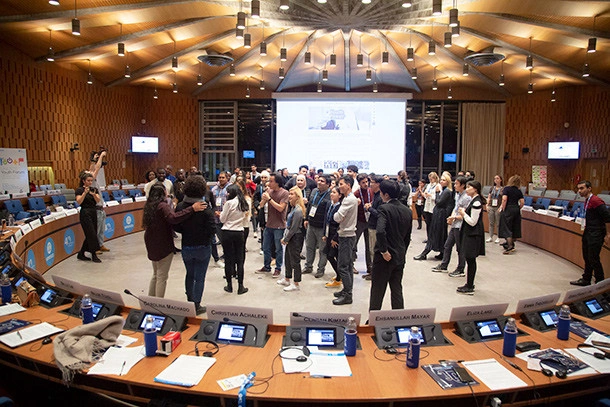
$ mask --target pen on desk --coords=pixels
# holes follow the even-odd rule
[[[17,330],[17,334],[20,339],[23,340],[23,338],[20,332],[18,331]]]
[[[333,376],[328,376],[314,375],[310,375],[310,378],[316,378],[331,379],[332,377]]]
[[[464,362],[464,360],[439,360],[439,363],[460,363]]]
[[[121,368],[119,375],[120,376],[124,375],[123,374],[123,372],[126,362],[126,361],[124,361]]]

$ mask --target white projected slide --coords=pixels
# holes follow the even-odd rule
[[[404,168],[405,154],[405,121],[406,99],[379,99],[367,100],[327,99],[287,100],[278,99],[277,104],[276,167],[280,168],[286,167],[291,171],[296,171],[301,164],[306,164],[317,169],[323,169],[325,173],[331,173],[352,164],[357,166],[362,173],[393,174]]]

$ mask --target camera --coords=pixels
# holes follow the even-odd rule
[[[99,155],[103,152],[106,151],[107,153],[107,149],[105,147],[101,146],[100,145],[99,151],[92,151],[90,155],[90,161],[95,163],[99,159]],[[106,161],[102,161],[102,166],[108,165]]]

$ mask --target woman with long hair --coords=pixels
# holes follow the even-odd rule
[[[436,201],[436,188],[438,184],[439,180],[439,175],[435,172],[430,172],[428,175],[428,181],[429,181],[424,190],[423,195],[425,199],[423,214],[424,220],[426,224],[426,235],[427,237],[425,243],[429,240],[431,228],[432,220],[433,213]]]
[[[239,186],[232,183],[227,189],[227,199],[219,216],[222,224],[222,238],[221,243],[223,248],[225,260],[225,273],[226,285],[223,290],[230,293],[233,291],[232,282],[232,278],[235,272],[237,273],[238,287],[237,294],[244,294],[249,290],[243,285],[244,275],[244,218],[249,210],[248,204]]]
[[[156,179],[157,177],[156,173],[154,170],[150,170],[145,173],[144,182],[147,183],[152,181]]]
[[[415,205],[418,223],[418,229],[422,229],[422,222],[424,210],[425,201],[425,197],[424,195],[426,187],[426,180],[421,178],[418,182],[418,186],[414,194],[415,196]]]
[[[89,172],[83,171],[80,175],[79,186],[75,191],[75,195],[76,201],[81,208],[79,216],[80,221],[85,237],[85,239],[76,258],[83,261],[92,261],[101,264],[101,260],[96,256],[96,251],[101,250],[97,236],[97,212],[96,205],[102,199],[99,190],[92,186],[93,182],[93,175]],[[85,257],[85,252],[91,252],[91,258]]]
[[[205,210],[194,214],[190,217],[188,222],[183,222],[174,226],[174,230],[182,234],[182,257],[186,268],[185,287],[187,301],[194,303],[197,315],[206,311],[206,307],[201,305],[206,275],[211,254],[212,237],[215,231],[215,217],[213,211],[209,205]],[[187,178],[184,185],[184,199],[175,207],[178,212],[191,206],[195,203],[207,200],[208,188],[204,178],[200,175],[192,175]]]
[[[515,251],[515,240],[521,237],[521,215],[520,211],[524,204],[524,198],[520,189],[521,179],[519,175],[514,175],[510,177],[506,187],[504,187],[502,194],[502,202],[499,209],[500,215],[499,238],[506,238],[506,242],[503,246],[505,250],[502,254],[510,254]]]
[[[288,201],[292,209],[287,217],[286,229],[280,243],[286,246],[285,257],[285,277],[278,279],[277,284],[284,286],[284,291],[296,291],[300,290],[299,284],[302,276],[300,253],[304,242],[304,235],[302,229],[305,210],[305,206],[303,200],[302,189],[298,186],[293,186],[289,191]],[[294,272],[294,281],[290,282],[293,277]]]
[[[463,219],[462,226],[460,232],[460,249],[466,261],[467,267],[467,280],[465,285],[457,288],[458,293],[469,295],[473,295],[475,286],[474,281],[477,269],[476,258],[480,255],[485,255],[484,229],[482,213],[483,207],[486,203],[485,199],[481,194],[481,185],[479,181],[472,180],[467,182],[466,187],[466,192],[472,199],[467,208],[459,208],[458,213]]]
[[[502,190],[504,185],[503,178],[499,175],[495,175],[493,180],[494,184],[490,190],[487,199],[487,209],[489,224],[489,237],[485,242],[492,242],[494,234],[495,226],[498,225],[499,230],[500,217],[500,213],[498,210],[502,202]],[[500,243],[499,237],[495,239],[495,243]]]
[[[208,205],[203,202],[197,202],[182,211],[174,212],[168,198],[166,189],[160,182],[151,186],[143,212],[143,226],[145,230],[144,238],[148,256],[153,266],[153,274],[149,284],[148,296],[164,297],[168,275],[174,252],[173,230],[171,226],[187,220],[195,212],[203,211]]]
[[[329,288],[342,286],[341,280],[337,270],[338,242],[338,232],[339,224],[334,219],[334,214],[339,210],[341,203],[343,197],[338,187],[335,186],[330,189],[330,195],[331,203],[328,207],[324,224],[324,233],[323,240],[326,242],[323,251],[336,274],[337,275],[324,285]]]
[[[247,186],[246,182],[243,177],[237,177],[236,181],[236,185],[238,185],[242,192],[246,201],[247,201],[249,209],[247,213],[245,214],[244,219],[243,225],[244,229],[244,243],[243,247],[244,253],[244,260],[245,258],[245,254],[247,251],[246,245],[249,234],[251,218],[252,214],[252,198],[250,190]]]

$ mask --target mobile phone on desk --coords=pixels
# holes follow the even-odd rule
[[[467,370],[463,367],[459,366],[453,366],[453,368],[457,375],[459,379],[462,383],[469,383],[474,382],[474,380]]]

